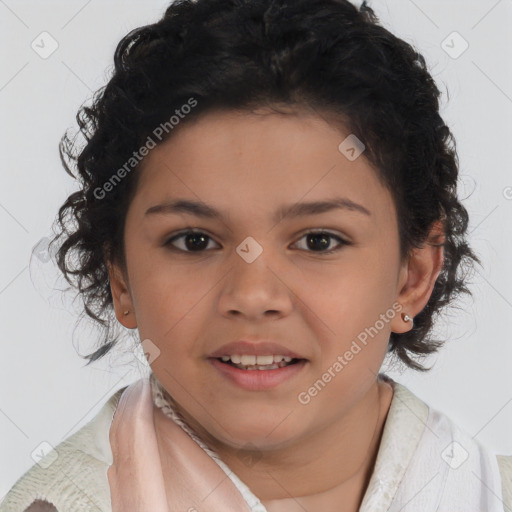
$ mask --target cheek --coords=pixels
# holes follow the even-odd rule
[[[308,279],[299,293],[305,304],[301,314],[306,317],[318,336],[318,342],[322,345],[319,368],[328,368],[335,362],[338,355],[346,354],[350,361],[347,366],[359,368],[365,366],[379,368],[385,354],[391,328],[391,321],[396,313],[392,306],[396,298],[396,288],[395,284],[397,276],[391,254],[380,252],[378,257],[373,249],[367,251],[354,252],[354,257],[347,257],[338,267],[323,268],[321,273],[317,273],[314,279]]]
[[[131,275],[131,284],[139,334],[142,340],[147,338],[154,340],[156,344],[174,352],[182,352],[194,346],[192,342],[197,336],[197,327],[200,323],[200,318],[204,316],[204,310],[207,300],[207,294],[212,285],[202,273],[198,272],[184,271],[184,267],[164,260],[153,258],[150,263],[133,261],[133,271]]]
[[[380,252],[378,256],[372,247],[365,250],[355,251],[335,264],[325,265],[317,268],[315,272],[305,271],[303,283],[298,292],[303,300],[316,311],[323,312],[338,321],[347,319],[347,315],[357,315],[349,318],[354,320],[368,318],[368,313],[380,311],[383,306],[387,308],[389,302],[393,300],[397,275],[394,263],[388,254]]]

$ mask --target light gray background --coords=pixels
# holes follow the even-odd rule
[[[2,355],[0,361],[0,500],[21,474],[36,462],[31,455],[44,441],[54,446],[93,418],[112,392],[146,374],[147,368],[127,348],[86,369],[77,354],[91,352],[97,331],[83,329],[72,335],[79,304],[73,305],[52,289],[58,274],[51,264],[30,256],[33,248],[51,234],[51,225],[59,207],[76,186],[60,165],[57,144],[67,127],[76,129],[75,114],[79,106],[90,99],[92,92],[107,82],[116,43],[131,29],[157,20],[164,12],[167,1],[78,0],[54,2],[0,0],[0,140],[1,148],[0,227],[1,231],[0,314],[2,329]],[[512,343],[508,325],[512,314],[512,233],[512,174],[510,166],[512,103],[512,32],[512,1],[381,0],[370,2],[386,27],[422,51],[442,92],[442,114],[456,136],[461,168],[461,192],[471,217],[471,242],[483,261],[484,269],[478,269],[472,287],[474,295],[437,328],[439,335],[450,339],[440,354],[426,361],[435,368],[426,374],[395,370],[387,371],[433,407],[443,411],[468,432],[497,453],[512,454]],[[44,60],[30,46],[44,30],[50,33],[60,46],[53,54]],[[449,35],[456,30],[470,47],[456,59],[448,55],[442,46],[445,39],[458,52],[462,40]]]

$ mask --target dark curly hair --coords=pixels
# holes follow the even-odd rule
[[[105,355],[119,341],[106,262],[115,261],[126,270],[123,232],[127,209],[136,192],[139,164],[127,173],[125,164],[155,133],[155,127],[167,126],[158,143],[173,135],[168,118],[179,113],[181,125],[217,109],[247,112],[257,108],[309,108],[330,121],[346,127],[367,146],[364,154],[392,195],[397,209],[401,256],[406,257],[413,248],[423,246],[434,222],[443,221],[445,262],[426,307],[416,316],[413,329],[403,334],[391,333],[388,349],[411,369],[429,371],[409,355],[424,357],[438,350],[444,342],[431,337],[435,315],[463,292],[471,294],[467,287],[468,272],[479,259],[467,244],[468,213],[457,197],[458,161],[454,138],[438,112],[440,92],[428,71],[424,57],[410,45],[383,28],[373,10],[364,1],[359,9],[346,0],[175,0],[158,22],[132,30],[119,42],[114,55],[114,71],[108,83],[94,94],[91,106],[81,106],[75,119],[87,143],[79,150],[67,131],[58,145],[65,170],[80,182],[80,189],[70,195],[58,211],[59,234],[50,242],[66,236],[57,253],[57,266],[84,301],[84,312],[104,329],[100,347],[86,358],[89,364]],[[126,171],[107,194],[103,192],[118,168]],[[69,257],[75,252],[78,257],[72,265]]]

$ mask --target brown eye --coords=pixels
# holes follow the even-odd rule
[[[312,252],[319,252],[325,254],[335,252],[345,245],[349,245],[349,243],[337,235],[324,231],[319,231],[315,232],[308,232],[300,238],[306,238],[306,248]],[[333,238],[338,242],[338,246],[331,248]]]
[[[165,242],[164,246],[171,246],[176,247],[173,245],[176,241],[180,240],[181,247],[175,248],[180,251],[187,252],[203,252],[208,246],[208,241],[213,241],[209,236],[202,232],[198,231],[190,231],[183,232],[171,238],[166,242]]]

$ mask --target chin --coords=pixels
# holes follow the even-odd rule
[[[296,426],[283,420],[275,417],[262,417],[261,414],[241,419],[239,416],[236,421],[231,422],[228,429],[223,429],[216,425],[212,425],[213,429],[209,432],[217,440],[233,449],[248,449],[269,450],[283,448],[290,444],[300,436]]]

